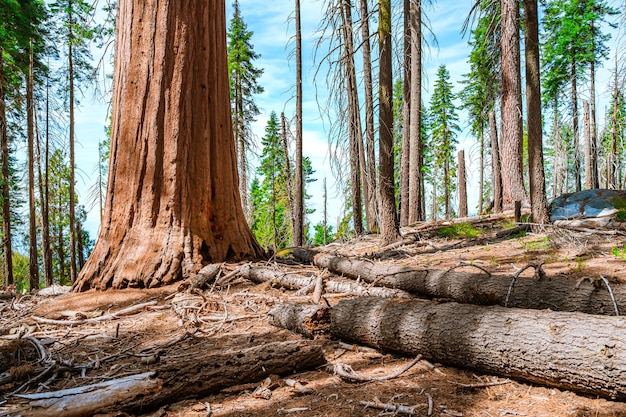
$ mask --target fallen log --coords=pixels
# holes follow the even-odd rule
[[[259,381],[272,374],[284,375],[316,367],[326,362],[320,344],[307,341],[293,341],[270,343],[249,348],[232,350],[213,354],[206,354],[206,341],[199,341],[196,345],[187,349],[187,354],[179,360],[169,359],[149,366],[156,377],[148,382],[142,377],[141,391],[128,391],[128,395],[120,394],[112,405],[110,397],[104,394],[100,400],[95,394],[87,405],[86,399],[64,401],[62,413],[46,408],[46,404],[37,402],[40,397],[25,405],[18,402],[18,404],[4,404],[0,409],[0,415],[45,416],[77,416],[90,415],[97,411],[103,414],[122,411],[129,412],[145,412],[155,409],[164,404],[207,395],[233,385]],[[47,393],[47,397],[59,397],[58,393]]]
[[[405,266],[315,252],[299,249],[292,252],[293,256],[303,262],[315,264],[318,268],[326,268],[331,272],[380,286],[398,289],[427,298],[441,298],[463,303],[482,305],[498,305],[530,309],[550,309],[556,311],[576,311],[590,314],[615,315],[616,306],[619,311],[626,315],[626,286],[615,284],[612,288],[615,304],[606,284],[586,281],[578,283],[572,280],[553,277],[548,279],[526,278],[521,277],[515,280],[514,286],[509,290],[515,277],[511,276],[490,274],[483,271],[471,272],[458,270],[420,269]]]
[[[117,403],[128,398],[135,398],[159,391],[160,381],[153,378],[154,372],[145,373],[85,386],[57,391],[22,395],[15,395],[17,397],[31,401],[24,407],[16,409],[7,414],[0,411],[0,415],[19,415],[23,417],[49,417],[64,416],[69,417],[90,415],[101,409],[113,406]]]
[[[496,306],[481,306],[453,303],[443,303],[362,297],[341,301],[331,309],[330,320],[326,324],[328,330],[333,336],[391,352],[414,356],[421,353],[425,359],[457,367],[472,369],[483,372],[622,401],[626,399],[626,318],[620,317],[592,316],[579,313],[513,309]],[[303,311],[299,305],[288,304],[281,307],[285,311],[291,308]]]
[[[240,276],[257,283],[271,282],[276,285],[289,289],[296,290],[315,286],[317,278],[294,273],[287,273],[274,269],[256,266],[248,264],[243,266],[239,269]],[[324,291],[327,293],[343,293],[361,296],[369,295],[373,296],[393,298],[412,298],[407,292],[397,289],[371,286],[367,287],[352,281],[344,280],[328,279],[324,281]]]

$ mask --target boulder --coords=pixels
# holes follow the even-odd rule
[[[596,189],[591,189],[578,192],[564,194],[553,200],[550,206],[550,219],[554,224],[571,226],[576,227],[595,227],[626,228],[626,191],[622,190]]]

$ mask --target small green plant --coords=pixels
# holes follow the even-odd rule
[[[476,228],[472,225],[468,223],[460,223],[442,227],[436,234],[441,237],[452,238],[474,238],[479,236],[482,232],[481,230]]]
[[[615,256],[623,260],[626,260],[626,246],[625,244],[622,248],[616,247],[613,248],[611,252],[613,256]]]
[[[522,244],[525,250],[530,251],[546,250],[550,248],[550,243],[548,238],[544,236],[544,238],[537,240],[533,240],[522,242]]]
[[[584,263],[589,258],[585,257],[576,257],[575,259],[577,266],[576,265],[576,270],[579,272],[583,272],[586,267]]]

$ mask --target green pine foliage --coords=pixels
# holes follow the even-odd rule
[[[428,112],[429,138],[426,148],[426,158],[432,162],[433,170],[429,174],[427,178],[436,190],[437,210],[436,216],[444,215],[447,219],[453,215],[451,203],[452,196],[456,188],[456,181],[452,180],[456,177],[456,146],[458,142],[457,137],[460,129],[456,106],[454,102],[456,97],[452,90],[452,84],[450,80],[450,74],[443,64],[438,70],[434,88]]]
[[[253,209],[253,219],[251,227],[253,232],[262,246],[278,249],[288,246],[292,235],[289,213],[289,198],[287,190],[286,163],[285,156],[281,141],[281,133],[276,113],[272,111],[265,130],[265,136],[261,139],[262,151],[260,158],[260,164],[257,170],[258,177],[253,180],[251,190]]]
[[[227,31],[227,40],[228,66],[230,77],[230,83],[231,99],[233,107],[233,123],[243,123],[242,129],[251,123],[260,112],[254,100],[254,95],[263,93],[264,89],[258,82],[264,71],[254,66],[254,62],[261,57],[255,51],[251,41],[254,33],[250,31],[242,16],[238,0],[233,3],[234,12]]]

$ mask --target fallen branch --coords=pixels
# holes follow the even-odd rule
[[[367,408],[372,408],[382,410],[393,413],[393,415],[399,415],[403,414],[410,415],[415,415],[416,409],[425,407],[425,405],[408,406],[392,404],[384,403],[377,401],[359,401],[359,404],[364,406]]]
[[[401,290],[427,298],[449,299],[461,303],[484,305],[506,305],[513,307],[532,309],[550,309],[556,311],[577,311],[591,314],[612,315],[617,310],[626,312],[626,286],[614,286],[611,294],[605,289],[592,284],[586,285],[578,285],[572,280],[555,277],[548,279],[519,278],[515,282],[515,288],[509,293],[509,288],[512,280],[511,276],[459,271],[456,267],[451,270],[419,269],[399,265],[308,251],[300,249],[291,254],[303,262],[312,262],[319,268],[326,268],[331,272],[377,285]]]
[[[275,269],[256,266],[249,264],[241,267],[239,270],[240,275],[245,278],[254,282],[261,283],[268,282],[289,289],[296,290],[304,288],[315,288],[319,277],[311,276],[304,276],[300,274],[292,273],[285,273]],[[396,289],[361,285],[352,281],[346,280],[326,279],[323,283],[324,292],[329,293],[351,294],[360,296],[369,295],[381,297],[398,298],[412,298],[407,292]]]
[[[120,317],[134,314],[139,312],[147,307],[152,306],[157,304],[157,301],[150,301],[148,302],[136,305],[123,309],[117,312],[97,317],[78,320],[60,320],[48,319],[37,316],[32,316],[32,319],[40,323],[45,324],[65,326],[70,326],[112,320]]]
[[[398,370],[390,374],[382,376],[360,375],[355,372],[350,365],[347,365],[342,363],[338,363],[333,366],[334,373],[345,379],[362,382],[381,381],[397,378],[414,366],[421,360],[422,356],[421,353],[409,363]]]

